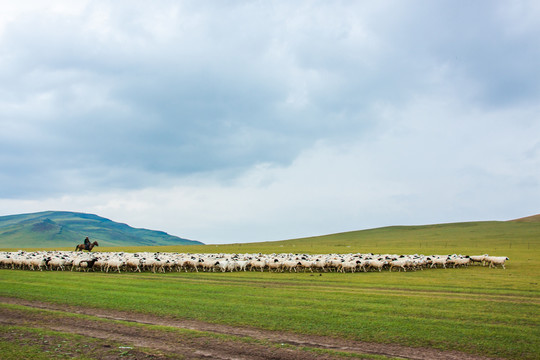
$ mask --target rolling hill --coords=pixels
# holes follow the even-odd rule
[[[100,246],[160,246],[183,245],[202,245],[202,242],[182,238],[168,234],[164,232],[138,228],[134,228],[126,224],[116,222],[96,215],[83,213],[60,211],[47,211],[43,212],[4,216],[0,216],[0,248],[21,248],[42,247],[46,248],[71,247],[83,242],[86,235],[93,241],[98,241]]]
[[[293,253],[387,253],[450,254],[454,253],[471,254],[475,253],[480,254],[488,253],[505,255],[517,250],[537,254],[540,249],[540,216],[536,215],[528,217],[526,222],[519,219],[506,221],[480,221],[423,225],[399,225],[293,239],[252,243],[209,245],[202,247],[201,252],[242,253],[272,253],[276,252]],[[176,247],[166,250],[180,252],[190,250]]]
[[[519,222],[526,222],[533,223],[540,222],[540,214],[538,214],[536,215],[530,216],[517,219],[510,221]]]

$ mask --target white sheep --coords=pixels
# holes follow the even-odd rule
[[[390,271],[394,270],[392,269],[397,267],[400,272],[402,268],[406,273],[406,267],[410,265],[410,260],[405,258],[401,258],[403,259],[395,260],[394,260],[389,263],[390,265]]]
[[[507,257],[502,257],[488,256],[486,259],[486,260],[489,264],[490,269],[491,267],[495,268],[497,265],[501,265],[504,270],[505,268],[505,261],[510,259]]]
[[[107,262],[106,269],[105,273],[106,272],[108,273],[110,268],[116,269],[118,272],[119,273],[121,272],[121,268],[125,266],[126,264],[127,263],[123,260],[118,258],[110,258]]]
[[[487,255],[464,256],[455,254],[451,255],[434,255],[426,256],[422,255],[372,254],[321,254],[317,255],[299,254],[189,254],[167,253],[116,253],[112,252],[87,254],[70,252],[49,251],[45,252],[20,252],[0,252],[0,267],[16,269],[64,270],[71,266],[71,271],[75,269],[84,271],[100,269],[108,272],[112,268],[114,272],[120,272],[124,268],[128,271],[140,272],[145,271],[161,272],[172,271],[198,271],[198,270],[227,272],[252,270],[269,271],[275,272],[280,271],[297,272],[301,269],[320,272],[335,271],[352,273],[359,271],[377,270],[382,271],[388,264],[390,272],[396,268],[400,271],[423,269],[425,267],[435,268],[440,267],[444,268],[466,266],[471,263],[483,261],[490,264],[491,269],[500,265],[504,270],[507,257],[491,257]]]
[[[485,255],[476,255],[470,256],[471,262],[474,263],[482,263],[485,267],[486,258],[490,256],[487,254],[483,254]]]
[[[366,267],[369,269],[375,269],[381,272],[381,271],[386,264],[387,266],[388,262],[385,260],[371,259],[370,260],[366,260]]]
[[[448,260],[448,257],[447,257],[436,256],[431,259],[432,263],[431,268],[435,267],[436,268],[439,266],[437,265],[442,265],[442,267],[446,269],[446,265]]]

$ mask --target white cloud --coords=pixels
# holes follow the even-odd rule
[[[177,184],[166,187],[119,191],[108,191],[30,202],[0,201],[3,213],[17,205],[25,211],[56,209],[92,212],[133,226],[164,230],[170,233],[211,243],[218,243],[274,240],[398,224],[417,224],[456,221],[489,220],[505,220],[535,212],[540,196],[540,177],[535,170],[540,164],[540,146],[535,134],[540,133],[540,123],[529,120],[538,112],[538,108],[488,114],[465,108],[460,104],[424,97],[404,109],[380,109],[390,124],[373,133],[370,139],[340,144],[323,142],[303,151],[288,167],[261,163],[228,183],[218,182],[213,176],[180,178]]]
[[[52,209],[91,212],[116,220],[210,242],[270,240],[402,223],[418,223],[515,217],[533,212],[539,197],[539,179],[538,104],[540,98],[538,28],[532,20],[539,7],[533,2],[485,2],[470,4],[381,1],[376,3],[274,2],[90,2],[23,2],[6,5],[0,19],[0,214]]]

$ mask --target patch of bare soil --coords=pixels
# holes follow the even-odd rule
[[[37,348],[40,355],[45,355],[41,358],[58,359],[80,358],[91,359],[112,360],[121,358],[127,360],[165,360],[164,356],[158,353],[154,354],[143,351],[130,346],[125,346],[119,343],[86,337],[78,337],[78,338],[59,336],[55,333],[51,334],[44,334],[27,330],[27,328],[0,328],[0,341],[6,341],[20,349],[17,354],[13,354],[18,359],[23,359],[28,356],[32,358],[31,351],[23,352],[26,347]],[[11,359],[16,358],[7,356]],[[5,352],[2,356],[6,356]]]
[[[151,349],[164,357],[177,357],[189,359],[299,359],[335,359],[348,355],[374,354],[407,359],[418,359],[479,360],[488,358],[468,354],[457,351],[444,351],[428,348],[415,348],[392,344],[369,343],[336,338],[271,331],[245,327],[237,327],[191,320],[183,320],[144,314],[110,310],[68,306],[4,297],[0,297],[0,303],[21,305],[33,309],[55,310],[55,312],[29,311],[0,306],[0,324],[9,325],[22,325],[48,329],[66,333],[77,334],[107,342],[113,342],[128,344],[136,349],[143,348]],[[141,324],[166,326],[170,328],[195,330],[203,333],[167,331],[146,326],[131,326],[115,321],[102,320],[119,320]],[[143,352],[133,355],[139,350],[133,350],[129,358],[143,359],[160,358]],[[89,315],[97,319],[63,316],[70,313]],[[309,352],[306,348],[331,351]],[[93,354],[99,359],[109,359],[110,357],[99,357],[99,354]],[[211,336],[215,334],[229,336]]]

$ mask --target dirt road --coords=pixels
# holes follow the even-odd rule
[[[329,359],[350,358],[351,354],[361,358],[370,354],[396,358],[427,360],[435,359],[462,360],[477,360],[486,358],[467,354],[456,351],[443,351],[427,348],[415,348],[392,344],[379,344],[325,337],[278,332],[244,327],[239,327],[188,320],[175,319],[145,314],[98,309],[67,306],[12,298],[0,297],[0,325],[20,326],[58,331],[62,333],[83,335],[77,348],[68,350],[79,352],[92,347],[90,355],[98,359],[128,358],[133,359],[160,359],[167,358],[206,359]],[[28,338],[31,334],[13,330],[9,332],[0,332],[0,339]],[[52,338],[41,344],[46,348],[50,347]],[[120,353],[110,350],[114,348],[124,350]],[[85,339],[92,340],[92,344],[87,343]],[[86,315],[88,316],[73,316],[73,314]]]

